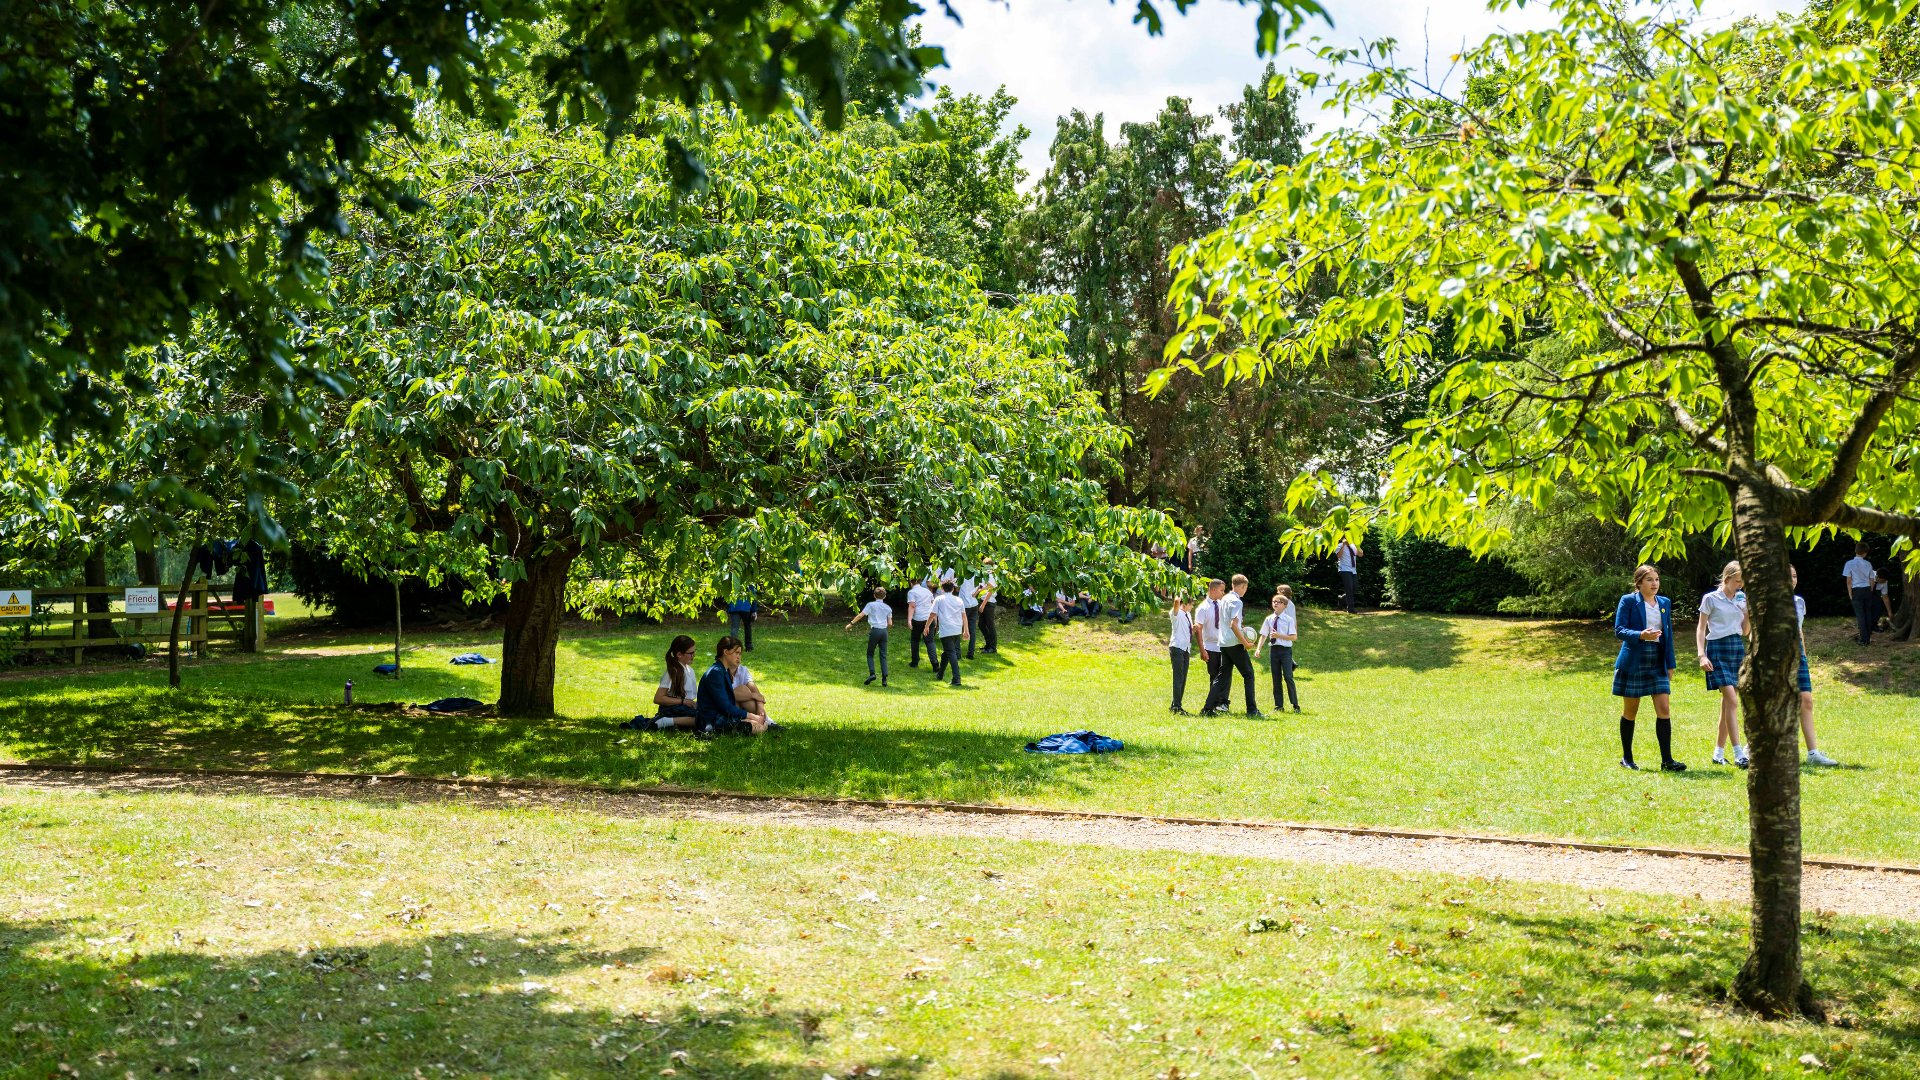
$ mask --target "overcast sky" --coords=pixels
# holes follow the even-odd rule
[[[1074,108],[1105,114],[1108,138],[1115,138],[1120,122],[1152,119],[1169,96],[1192,97],[1198,111],[1211,111],[1239,97],[1241,87],[1258,78],[1266,62],[1255,55],[1253,25],[1256,10],[1228,0],[1201,0],[1182,18],[1169,0],[1159,4],[1167,25],[1163,37],[1151,37],[1131,20],[1134,5],[1103,0],[952,0],[965,23],[957,26],[931,3],[924,23],[925,41],[945,47],[949,67],[936,72],[933,80],[962,92],[988,94],[1003,84],[1019,101],[1012,118],[1033,132],[1023,149],[1030,184],[1044,169],[1057,117]],[[1347,45],[1388,36],[1399,40],[1403,62],[1417,66],[1428,57],[1435,79],[1447,71],[1451,54],[1499,29],[1522,29],[1541,24],[1549,16],[1537,3],[1519,12],[1488,13],[1483,0],[1322,0],[1332,12],[1333,26],[1310,20],[1296,40],[1317,36]],[[1719,25],[1743,15],[1800,8],[1800,0],[1704,0],[1702,18]],[[1305,118],[1316,130],[1335,124],[1339,116],[1311,108]]]

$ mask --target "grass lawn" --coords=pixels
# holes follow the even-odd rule
[[[1008,618],[1001,656],[968,664],[958,691],[906,666],[905,631],[896,632],[894,687],[862,687],[864,635],[817,623],[762,620],[749,660],[787,732],[777,740],[697,742],[686,737],[617,731],[612,724],[650,707],[667,640],[681,628],[579,628],[561,642],[558,720],[534,722],[419,717],[339,707],[343,682],[352,677],[358,701],[424,701],[450,693],[492,699],[499,668],[448,666],[450,653],[471,648],[498,656],[497,640],[448,631],[417,636],[402,682],[370,675],[388,645],[383,635],[281,635],[271,654],[191,665],[183,694],[166,690],[163,663],[102,671],[0,676],[0,754],[17,759],[560,778],[616,784],[672,783],[749,791],[942,799],[1217,816],[1376,824],[1744,849],[1745,773],[1707,766],[1717,706],[1691,672],[1691,635],[1681,649],[1676,705],[1679,756],[1695,767],[1681,776],[1619,770],[1609,635],[1588,625],[1404,614],[1353,616],[1311,612],[1299,651],[1306,715],[1217,721],[1169,717],[1162,617],[1019,630]],[[1823,743],[1846,767],[1803,771],[1808,853],[1920,862],[1920,645],[1856,650],[1836,621],[1810,623]],[[1052,760],[1020,752],[1030,738],[1087,726],[1127,741],[1126,752],[1095,760]],[[1641,760],[1657,760],[1650,723],[1642,723]],[[704,651],[723,630],[711,622],[694,629]],[[1205,688],[1190,685],[1188,706],[1197,708]],[[1270,695],[1263,666],[1258,697]]]
[[[1161,853],[660,821],[438,805],[0,790],[0,1076],[666,1076],[688,1077],[1105,1077],[1862,1076],[1911,1077],[1920,1071],[1920,926],[1817,916],[1810,919],[1809,969],[1839,1018],[1835,1026],[1756,1023],[1715,1002],[1745,948],[1742,910],[1681,899]]]

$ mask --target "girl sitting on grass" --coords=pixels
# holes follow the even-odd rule
[[[699,686],[696,713],[697,730],[704,735],[733,733],[757,734],[767,730],[768,724],[763,714],[749,712],[735,701],[734,678],[741,665],[743,644],[739,639],[729,635],[721,637],[716,644],[715,661],[702,678]]]
[[[691,729],[695,726],[696,704],[698,693],[697,681],[691,669],[696,647],[695,640],[685,634],[673,638],[665,656],[666,670],[653,697],[653,702],[659,709],[654,725],[660,730]]]

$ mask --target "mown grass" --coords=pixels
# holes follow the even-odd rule
[[[1807,943],[1810,970],[1839,1021],[1834,1027],[1754,1022],[1718,1003],[1745,945],[1741,910],[1681,899],[1201,856],[463,807],[156,793],[97,795],[0,788],[0,1076],[571,1076],[999,1078],[1079,1077],[1914,1076],[1920,1065],[1920,926],[1815,915]]]
[[[684,627],[577,628],[561,642],[559,719],[535,722],[418,717],[339,707],[343,682],[352,677],[358,701],[424,701],[451,693],[491,699],[499,668],[448,666],[450,653],[473,648],[497,657],[497,643],[474,633],[442,631],[416,637],[399,682],[369,674],[387,645],[381,634],[280,636],[272,655],[191,665],[183,693],[166,690],[163,666],[0,678],[0,754],[28,760],[536,777],[614,784],[668,783],[759,792],[962,800],[1227,817],[1376,824],[1740,849],[1745,847],[1745,773],[1707,766],[1716,706],[1690,669],[1690,637],[1683,646],[1676,704],[1679,755],[1695,768],[1678,777],[1617,769],[1617,702],[1609,696],[1612,638],[1591,625],[1385,613],[1352,618],[1310,611],[1299,651],[1306,714],[1209,721],[1168,716],[1163,618],[1005,631],[1002,655],[968,664],[959,691],[906,666],[905,633],[894,635],[895,685],[864,687],[863,636],[818,623],[762,621],[750,661],[788,732],[778,739],[705,741],[615,730],[615,722],[647,710],[667,640]],[[1920,646],[1856,649],[1838,621],[1810,625],[1823,743],[1846,767],[1803,770],[1806,846],[1809,853],[1920,861]],[[1020,747],[1042,734],[1089,727],[1125,740],[1127,751],[1095,760],[1038,758]],[[712,622],[693,628],[703,650],[723,631]],[[1651,724],[1643,724],[1641,760],[1656,759]],[[1203,695],[1197,663],[1189,708]],[[1264,667],[1258,699],[1269,703]]]

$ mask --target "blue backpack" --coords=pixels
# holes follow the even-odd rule
[[[1089,730],[1051,735],[1025,746],[1027,752],[1050,754],[1093,754],[1114,752],[1123,749],[1122,740],[1103,736]]]

